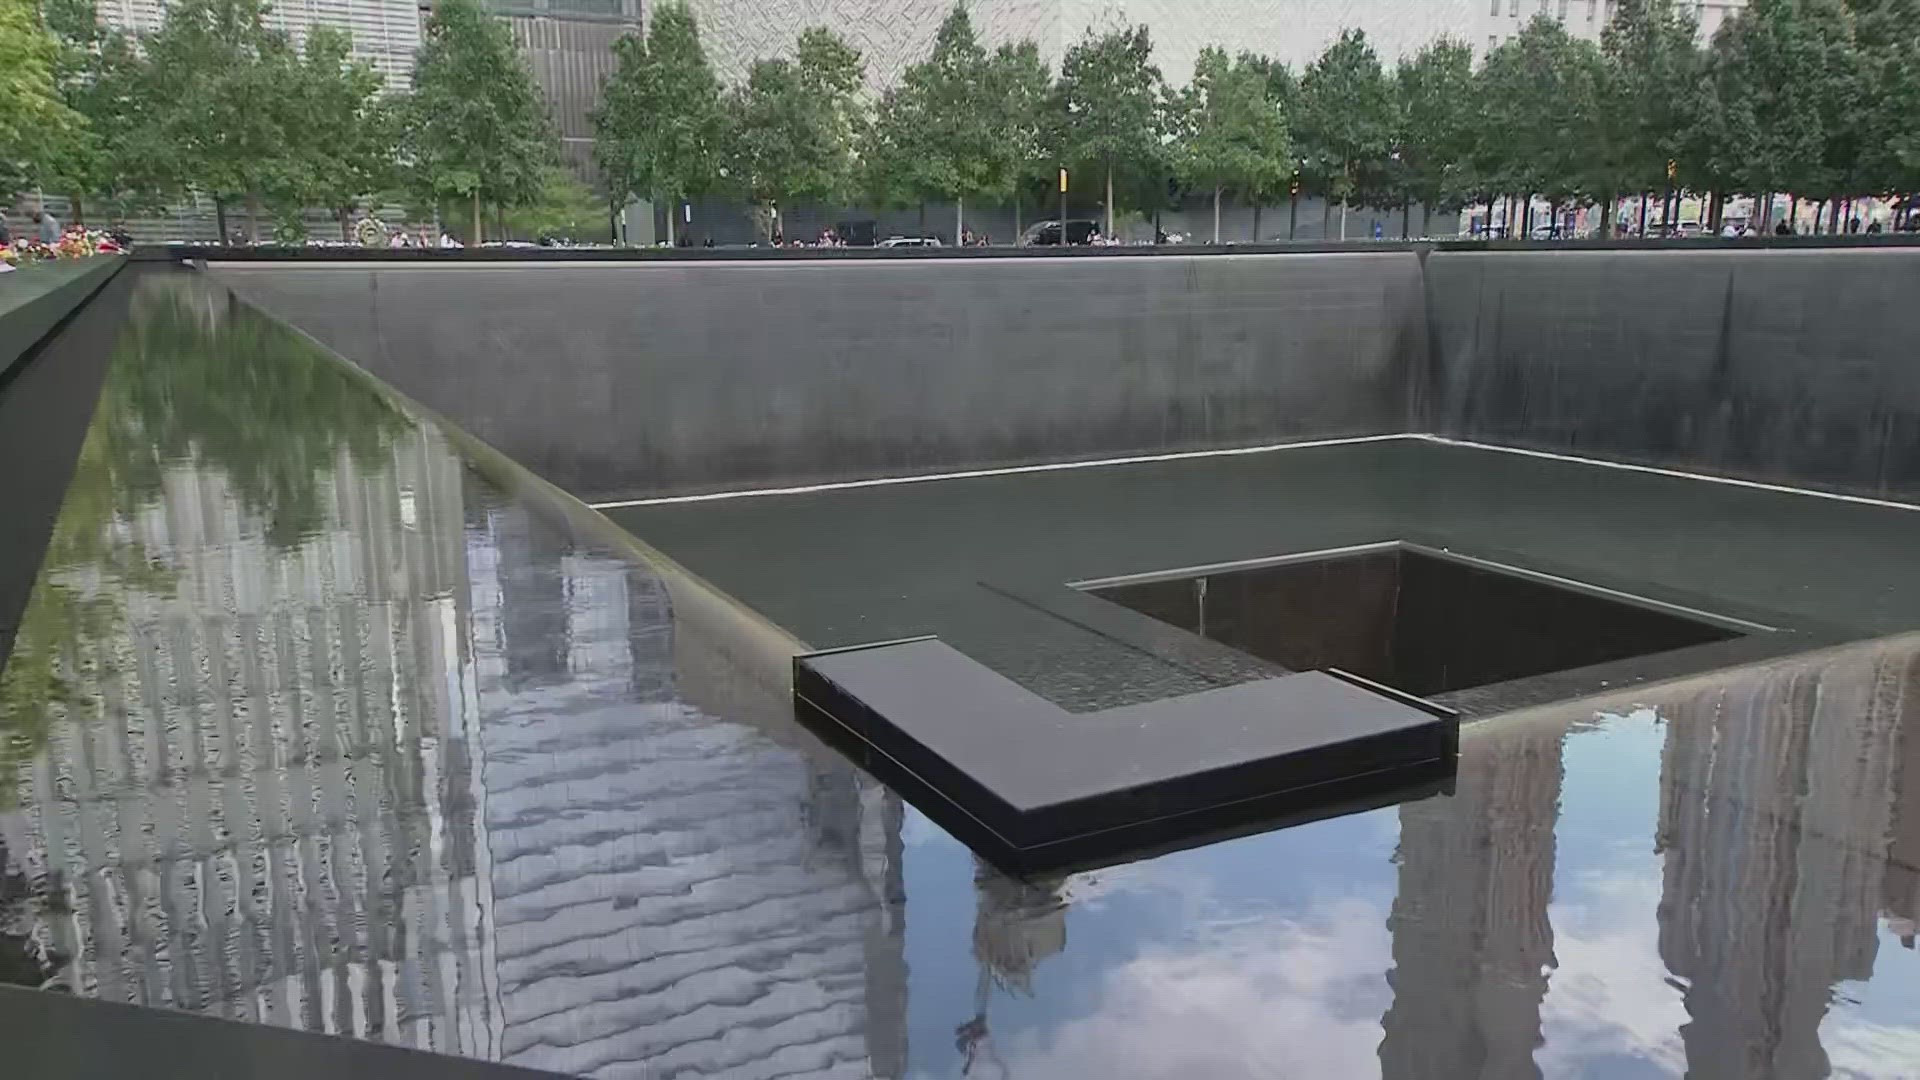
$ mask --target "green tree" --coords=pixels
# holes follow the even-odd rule
[[[1394,131],[1393,93],[1378,57],[1362,32],[1349,29],[1304,72],[1299,85],[1300,107],[1294,125],[1307,170],[1328,202],[1338,198],[1341,205],[1341,235],[1344,240],[1348,202],[1357,194],[1363,173],[1388,159]]]
[[[212,196],[225,235],[225,204],[235,196],[246,200],[250,233],[257,239],[263,201],[283,197],[295,183],[298,133],[287,130],[284,102],[298,95],[299,60],[286,36],[265,26],[266,5],[258,0],[185,0],[169,9],[161,29],[145,39],[146,66],[139,90],[148,104],[144,121],[151,127],[141,145],[161,186],[174,193],[192,189]]]
[[[540,196],[531,203],[507,214],[507,222],[511,235],[532,240],[562,240],[578,242],[606,239],[610,231],[609,210],[607,204],[599,199],[566,168],[555,165],[545,169]]]
[[[703,50],[695,17],[684,3],[674,2],[655,9],[646,35],[625,35],[615,45],[617,68],[604,85],[602,103],[593,116],[596,132],[595,157],[614,203],[623,205],[640,197],[667,204],[668,240],[677,226],[677,207],[683,200],[705,196],[719,189],[725,165],[728,135],[720,85]]]
[[[1695,141],[1713,173],[1726,177],[1739,190],[1762,194],[1786,190],[1823,199],[1853,192],[1861,135],[1853,120],[1863,86],[1861,58],[1853,46],[1851,16],[1838,0],[1753,0],[1749,6],[1719,30],[1708,52],[1704,98]]]
[[[753,204],[761,236],[771,238],[779,206],[792,200],[831,202],[847,196],[856,187],[855,139],[865,142],[858,92],[865,74],[860,54],[824,28],[813,27],[801,33],[796,59],[770,58],[754,61],[745,84],[736,88],[727,101],[734,138],[732,173]]]
[[[77,137],[84,129],[83,121],[62,99],[55,83],[61,51],[32,0],[0,0],[0,182],[11,190],[25,186],[36,165],[51,156],[47,150]]]
[[[1525,196],[1544,195],[1554,202],[1589,194],[1597,187],[1595,141],[1606,77],[1603,58],[1594,43],[1570,37],[1558,20],[1539,15],[1517,37],[1491,52],[1481,72],[1481,93],[1487,109],[1477,158],[1490,190]]]
[[[503,207],[524,206],[539,198],[545,168],[554,159],[554,142],[537,85],[515,47],[508,28],[473,0],[439,0],[426,25],[424,43],[417,54],[412,93],[406,104],[406,128],[402,146],[411,181],[425,201],[459,200],[471,206],[472,244],[483,240],[482,205],[490,203]]]
[[[1602,194],[1603,229],[1609,228],[1612,205],[1621,191],[1645,193],[1667,185],[1669,161],[1686,170],[1687,178],[1711,191],[1719,187],[1707,165],[1691,151],[1687,135],[1696,128],[1701,103],[1704,56],[1696,44],[1698,25],[1691,5],[1672,0],[1620,0],[1614,15],[1602,33],[1602,49],[1608,63],[1609,84],[1603,118],[1609,155],[1601,164],[1608,173]]]
[[[956,206],[955,243],[964,230],[965,202],[991,198],[1005,193],[1009,180],[1004,168],[996,82],[990,56],[979,43],[964,3],[956,3],[938,30],[930,57],[908,67],[883,104],[883,121],[895,128],[884,145],[912,159],[902,172],[927,195],[954,199]]]
[[[1183,94],[1178,149],[1179,174],[1185,183],[1199,189],[1211,189],[1213,208],[1213,243],[1219,243],[1222,192],[1251,198],[1273,187],[1291,172],[1291,150],[1286,119],[1267,93],[1267,71],[1245,59],[1236,64],[1222,50],[1210,47],[1201,52],[1192,82]]]
[[[1299,130],[1300,106],[1299,81],[1285,63],[1256,54],[1242,53],[1238,62],[1252,66],[1264,74],[1266,97],[1288,122],[1291,147],[1286,173],[1274,184],[1251,193],[1254,210],[1254,237],[1260,239],[1262,213],[1267,202],[1285,195],[1289,200],[1290,240],[1296,223],[1298,187],[1302,170],[1302,145]]]
[[[1862,81],[1859,128],[1863,133],[1861,170],[1867,189],[1912,194],[1920,189],[1920,84],[1920,0],[1851,0]]]
[[[117,213],[162,206],[169,185],[154,165],[167,157],[166,148],[154,145],[155,115],[164,105],[146,93],[149,69],[132,36],[101,23],[93,0],[46,0],[43,8],[49,29],[60,44],[55,80],[64,103],[86,121],[84,127],[70,130],[68,136],[45,148],[38,171],[48,187],[67,193],[75,222],[85,221],[88,200],[105,199]]]
[[[1021,229],[1020,210],[1022,193],[1039,181],[1054,179],[1053,158],[1048,146],[1049,118],[1053,79],[1036,43],[1028,40],[1001,46],[993,56],[989,71],[992,87],[995,167],[1001,188],[1013,199],[1016,235]]]
[[[1429,225],[1433,207],[1457,208],[1478,192],[1471,166],[1478,119],[1478,105],[1471,47],[1445,37],[1423,48],[1414,58],[1399,65],[1394,75],[1396,138],[1401,189],[1407,198],[1420,203]]]
[[[1097,167],[1104,172],[1106,233],[1112,237],[1115,227],[1114,180],[1116,171],[1148,171],[1162,155],[1165,124],[1163,78],[1151,61],[1152,46],[1147,26],[1120,28],[1098,37],[1090,30],[1083,40],[1066,51],[1056,92],[1055,121],[1059,126],[1056,148],[1068,165]]]
[[[400,122],[394,108],[381,97],[383,78],[368,64],[350,59],[351,41],[343,31],[319,25],[309,31],[293,91],[279,103],[295,160],[281,210],[295,216],[304,205],[330,208],[340,225],[343,241],[350,241],[351,208],[362,198],[387,186],[394,173]]]

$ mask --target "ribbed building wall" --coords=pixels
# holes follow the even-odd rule
[[[594,125],[590,116],[600,103],[602,82],[618,67],[612,45],[623,35],[638,30],[638,20],[586,19],[515,13],[507,16],[516,42],[544,96],[567,164],[584,182],[593,183],[598,175],[593,160]]]
[[[447,1050],[457,974],[474,960],[451,933],[470,904],[470,873],[437,860],[430,840],[443,829],[436,792],[447,765],[441,754],[460,662],[455,591],[462,494],[458,461],[426,435],[398,441],[388,462],[341,461],[327,496],[329,526],[294,550],[274,550],[221,472],[189,462],[166,471],[161,500],[122,523],[123,539],[163,561],[178,583],[172,592],[128,590],[111,633],[74,641],[73,692],[28,775],[10,853],[41,895],[30,932],[54,963],[53,982],[89,995]],[[86,597],[88,570],[75,567],[67,584]]]
[[[410,85],[414,56],[420,44],[422,27],[417,0],[275,0],[268,15],[268,25],[286,31],[297,43],[302,41],[309,26],[328,25],[347,30],[353,38],[353,55],[368,62],[385,77],[390,88],[403,89]],[[135,33],[149,33],[161,28],[168,5],[164,0],[99,0],[97,9],[100,19],[109,26]]]
[[[500,1021],[499,1057],[522,1065],[584,1075],[673,1077],[868,1077],[870,1061],[904,1036],[871,1023],[869,999],[903,996],[905,986],[869,987],[870,946],[899,951],[899,897],[885,894],[892,853],[873,858],[866,817],[897,805],[889,795],[864,808],[862,783],[848,766],[781,746],[754,728],[703,715],[676,696],[669,598],[657,579],[639,577],[624,563],[569,551],[556,536],[491,513],[468,544],[474,601],[474,671],[482,719],[477,738],[482,800],[475,814],[486,855]]]
[[[1444,1080],[1470,1076],[1518,1078],[1541,1076],[1532,1056],[1541,1042],[1541,1007],[1555,961],[1548,907],[1553,895],[1558,809],[1564,774],[1562,751],[1568,724],[1541,722],[1463,747],[1454,794],[1407,804],[1400,809],[1399,888],[1388,921],[1395,963],[1387,978],[1397,992],[1382,1021],[1381,1068],[1385,1080]]]
[[[1829,1064],[1818,1033],[1836,983],[1872,975],[1890,844],[1895,836],[1895,751],[1902,733],[1920,723],[1920,678],[1911,657],[1888,649],[1783,667],[1763,677],[1710,691],[1670,712],[1663,762],[1659,845],[1665,864],[1660,908],[1659,953],[1671,973],[1687,982],[1685,1004],[1692,1021],[1681,1029],[1694,1076],[1826,1076]]]

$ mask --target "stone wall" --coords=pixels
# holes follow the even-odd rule
[[[793,262],[552,264],[423,266],[229,264],[219,272],[239,291],[574,494],[600,500],[1210,448],[1407,430],[1427,339],[1418,254],[1403,250],[1357,254]]]
[[[1920,247],[1859,247],[1846,249],[1692,250],[1436,251],[1426,261],[1433,357],[1429,430],[1459,438],[1896,498],[1920,497],[1920,368],[1912,344],[1920,337]]]

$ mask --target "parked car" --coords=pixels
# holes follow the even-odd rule
[[[1057,219],[1034,223],[1022,235],[1019,242],[1021,246],[1059,246],[1061,242],[1061,224]],[[1085,245],[1093,243],[1098,231],[1097,223],[1089,220],[1075,219],[1067,222],[1067,243],[1073,245]]]
[[[879,244],[880,248],[936,248],[944,246],[938,237],[896,236],[890,237]]]

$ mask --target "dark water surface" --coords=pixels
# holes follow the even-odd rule
[[[620,536],[567,516],[535,485],[467,455],[467,443],[409,415],[305,341],[188,276],[143,279],[0,691],[0,981],[600,1076],[651,1077],[1531,1077],[1920,1077],[1920,637],[1897,638],[1468,726],[1455,794],[1052,881],[1018,882],[979,866],[963,847],[789,723],[779,671],[790,642]]]

